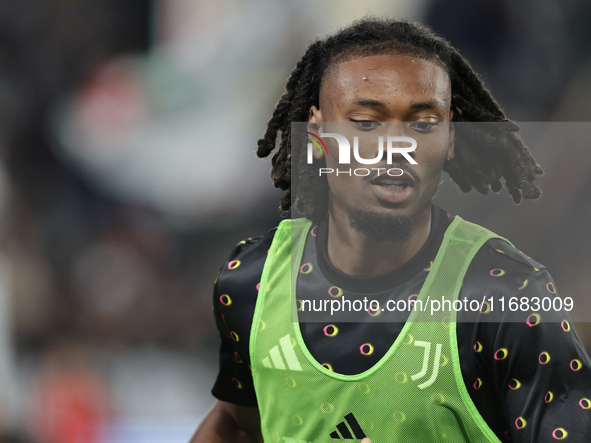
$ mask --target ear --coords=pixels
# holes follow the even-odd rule
[[[455,154],[455,127],[453,121],[453,110],[450,110],[449,123],[449,137],[450,135],[448,150],[447,155],[447,159],[448,161],[454,158]]]
[[[322,114],[320,110],[315,106],[314,105],[310,107],[308,126],[308,130],[310,130],[311,124],[313,124],[317,125],[316,127],[313,127],[313,129],[318,129],[318,124],[319,124],[323,121],[322,118]]]
[[[307,126],[307,131],[314,133],[318,135],[322,130],[322,124],[323,120],[321,111],[315,106],[311,106],[310,110],[309,119]],[[313,155],[316,160],[322,159],[323,155],[322,150],[314,149],[313,151]]]

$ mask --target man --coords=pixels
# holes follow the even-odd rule
[[[305,219],[282,222],[277,230],[238,245],[222,268],[215,287],[214,310],[222,341],[219,375],[212,393],[219,399],[194,436],[192,442],[241,441],[320,442],[343,440],[383,442],[586,441],[591,433],[591,363],[565,311],[542,312],[529,301],[557,298],[554,283],[545,268],[490,232],[452,216],[431,204],[444,169],[463,191],[500,192],[502,178],[515,203],[542,195],[534,181],[542,172],[497,103],[467,63],[452,46],[423,26],[406,22],[366,19],[310,46],[292,73],[257,151],[262,158],[274,151],[278,134],[281,138],[271,173],[275,186],[287,191],[280,207],[289,209],[293,201]],[[398,303],[412,300],[412,307],[436,297],[450,301],[478,302],[477,313],[462,308],[458,313],[406,311],[403,318],[387,321],[387,313],[372,309],[352,321],[330,322],[328,317],[307,321],[304,299],[316,298],[319,302],[347,297]],[[360,142],[358,157],[378,159],[368,176],[328,174],[341,166],[334,127],[349,133],[403,134],[419,141],[415,149],[399,149],[381,157]],[[322,137],[323,149],[306,151],[290,123],[307,121],[306,132]],[[517,295],[526,302],[515,316],[499,310],[499,303]],[[491,125],[462,126],[463,122],[497,122]],[[379,173],[389,168],[399,171],[389,176]],[[292,307],[298,307],[297,318],[292,318]]]

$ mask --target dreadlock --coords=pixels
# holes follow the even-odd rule
[[[278,143],[278,151],[273,155],[271,176],[275,186],[286,191],[279,207],[286,212],[291,206],[292,192],[295,197],[296,208],[307,217],[317,221],[327,214],[328,185],[325,177],[318,177],[312,166],[307,164],[303,148],[292,151],[291,122],[307,122],[311,106],[319,107],[319,96],[322,79],[330,68],[347,57],[386,54],[411,55],[437,63],[445,69],[451,81],[453,122],[488,122],[484,124],[456,126],[455,157],[446,162],[443,168],[462,191],[468,192],[474,187],[479,193],[500,192],[504,184],[516,205],[524,199],[535,199],[541,196],[541,190],[533,181],[544,173],[516,132],[520,129],[518,125],[507,119],[503,111],[466,60],[451,44],[423,25],[402,21],[365,18],[323,40],[311,44],[289,77],[285,91],[281,97],[268,124],[264,137],[258,141],[257,156],[268,157]],[[292,173],[297,179],[292,188]],[[463,132],[458,138],[458,129]]]

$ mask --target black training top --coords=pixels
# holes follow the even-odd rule
[[[479,412],[501,441],[526,442],[589,441],[591,433],[591,363],[566,311],[547,311],[550,303],[559,308],[561,304],[551,276],[544,267],[502,240],[492,238],[481,248],[469,266],[459,298],[479,301],[481,309],[476,315],[459,311],[457,329],[461,370],[466,387]],[[212,392],[217,399],[239,405],[257,407],[257,402],[249,365],[249,335],[262,271],[275,229],[263,236],[239,242],[222,267],[214,289],[214,311],[221,340],[219,373]],[[342,273],[330,263],[327,253],[327,223],[314,228],[316,236],[308,236],[302,262],[305,266],[298,280],[298,291],[306,292],[306,285],[316,288],[324,286],[326,291],[314,291],[329,299],[340,289],[345,294],[361,294],[375,300],[409,300],[420,291],[452,218],[447,212],[433,206],[431,231],[426,243],[416,256],[395,271],[373,277],[358,277]],[[385,321],[380,314],[374,321],[342,322],[301,322],[302,334],[308,348],[316,360],[342,374],[361,373],[376,364],[392,345],[403,326],[403,321]],[[509,301],[513,298],[512,306],[519,312],[510,312]],[[482,299],[492,301],[492,307],[482,304]]]

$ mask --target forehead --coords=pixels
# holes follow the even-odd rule
[[[442,106],[449,107],[451,98],[451,89],[449,76],[442,66],[435,62],[409,55],[375,55],[356,57],[341,61],[330,67],[322,81],[320,92],[320,108],[335,104],[339,106],[356,100],[360,97],[365,98],[377,99],[388,104],[419,101],[441,101]]]

